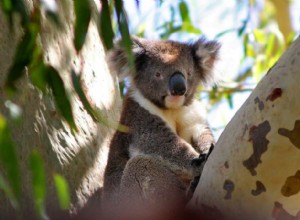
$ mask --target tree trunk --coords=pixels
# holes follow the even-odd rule
[[[299,164],[300,158],[300,103],[299,99],[300,89],[300,38],[298,38],[269,71],[231,121],[226,127],[220,138],[205,167],[198,185],[189,206],[194,209],[213,213],[217,220],[225,216],[236,217],[241,220],[248,216],[254,219],[300,219],[300,168]]]
[[[53,183],[53,173],[58,173],[64,176],[69,184],[73,210],[83,206],[92,195],[96,195],[103,183],[103,174],[107,159],[108,146],[113,130],[94,122],[87,112],[73,90],[71,84],[70,73],[72,68],[79,72],[81,71],[86,95],[94,106],[100,110],[109,119],[118,120],[120,101],[119,91],[115,78],[109,73],[105,59],[104,50],[97,29],[98,19],[94,13],[88,32],[86,42],[81,52],[77,54],[73,45],[74,16],[72,0],[56,1],[59,7],[59,12],[64,28],[60,31],[50,22],[44,18],[42,24],[42,32],[40,36],[44,54],[45,61],[58,69],[68,91],[71,100],[74,117],[79,131],[75,135],[71,132],[68,126],[59,115],[55,107],[52,95],[44,95],[30,84],[28,77],[23,78],[18,84],[18,94],[11,100],[22,108],[23,112],[21,124],[16,125],[11,121],[9,122],[14,142],[16,146],[22,174],[23,209],[29,213],[33,213],[33,205],[31,184],[31,176],[28,170],[28,157],[34,147],[40,152],[43,158],[47,176],[47,207],[51,210],[58,210],[58,204]],[[10,98],[5,94],[3,86],[9,68],[12,63],[17,43],[22,36],[21,26],[17,25],[14,32],[10,31],[7,20],[0,9],[0,111],[7,119],[10,115],[4,103]],[[1,219],[9,219],[14,211],[0,190],[0,211]],[[30,9],[35,2],[27,0],[27,5]],[[97,8],[95,3],[94,10],[98,10]],[[27,72],[26,76],[31,73]]]

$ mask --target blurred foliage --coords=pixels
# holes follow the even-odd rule
[[[54,182],[57,193],[59,204],[61,209],[69,209],[70,207],[70,203],[71,199],[70,198],[69,187],[67,182],[64,177],[58,174],[53,174]]]
[[[47,218],[45,207],[46,189],[46,178],[43,161],[40,155],[37,151],[38,150],[33,150],[30,156],[29,161],[29,170],[31,171],[32,179],[32,183],[33,195],[36,211],[39,217],[43,219]]]
[[[42,0],[35,4],[33,10],[29,12],[24,0],[1,0],[0,5],[8,20],[12,32],[15,25],[16,15],[20,17],[23,32],[23,36],[17,47],[13,63],[9,71],[5,85],[7,94],[14,95],[18,89],[16,85],[17,81],[22,78],[27,70],[32,84],[46,95],[52,94],[61,116],[68,124],[73,133],[78,130],[73,116],[71,103],[63,81],[58,70],[45,62],[42,47],[38,38],[41,32],[41,18],[42,12],[46,13],[48,19],[59,28],[63,28],[58,11],[57,1]],[[277,60],[292,40],[293,34],[289,28],[291,21],[287,19],[283,20],[282,16],[276,15],[283,4],[275,0],[265,0],[264,8],[260,12],[260,16],[255,27],[249,26],[251,10],[258,7],[258,0],[244,1],[236,0],[236,4],[247,8],[249,14],[241,23],[240,27],[222,31],[216,35],[216,40],[229,33],[235,32],[243,42],[244,54],[241,60],[241,66],[246,65],[251,59],[251,64],[237,75],[232,82],[223,83],[207,91],[210,103],[215,104],[226,98],[229,105],[233,105],[232,98],[234,94],[254,89],[247,86],[246,81],[257,82],[262,76]],[[74,46],[78,54],[84,46],[87,32],[93,13],[97,13],[99,20],[99,34],[106,49],[112,49],[113,41],[116,36],[121,38],[121,43],[127,53],[128,59],[134,72],[134,58],[131,51],[131,34],[144,36],[146,26],[141,24],[137,32],[131,33],[130,19],[128,19],[122,0],[109,1],[105,0],[100,0],[101,5],[100,11],[94,12],[90,0],[73,0],[73,8],[75,13]],[[3,173],[0,173],[0,189],[4,192],[14,208],[20,211],[22,194],[21,187],[22,183],[19,164],[16,152],[16,147],[11,136],[7,120],[4,116],[0,115],[0,163],[3,168]],[[156,28],[161,38],[166,39],[177,33],[186,34],[206,34],[195,23],[191,16],[191,7],[187,0],[182,0],[168,5],[169,19],[160,24]],[[46,218],[45,204],[46,192],[46,175],[42,156],[37,150],[33,150],[28,163],[32,178],[33,197],[37,215],[41,218]],[[125,131],[126,129],[105,119],[100,112],[93,108],[86,97],[82,89],[80,75],[72,71],[71,73],[73,88],[87,111],[94,120],[108,126],[120,129]],[[60,207],[64,209],[70,208],[70,196],[67,182],[61,175],[54,173],[53,179]],[[156,1],[157,8],[164,7],[166,1]],[[141,7],[140,1],[134,0],[137,8]],[[289,0],[284,2],[289,5]]]
[[[0,113],[0,162],[4,169],[5,173],[0,173],[0,189],[2,189],[10,201],[12,205],[16,210],[20,210],[21,190],[21,178],[19,164],[15,148],[9,129],[6,119]]]

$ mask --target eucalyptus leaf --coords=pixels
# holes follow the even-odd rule
[[[54,182],[57,194],[59,205],[61,209],[69,209],[70,205],[70,193],[68,184],[64,177],[58,174],[53,174]]]
[[[43,92],[47,91],[46,90],[47,82],[47,66],[41,61],[35,65],[31,67],[30,72],[30,78],[33,84],[34,85],[38,88]]]
[[[26,31],[23,38],[18,45],[16,51],[12,66],[10,67],[6,81],[6,87],[11,90],[14,91],[16,90],[15,83],[19,78],[21,78],[24,73],[24,70],[27,65],[31,62],[36,44],[36,39],[38,32],[38,26],[34,24],[32,24]]]
[[[121,41],[122,45],[126,52],[129,64],[129,65],[134,72],[135,70],[134,61],[134,57],[132,53],[132,43],[129,31],[127,19],[127,16],[124,10],[123,4],[122,0],[116,0],[115,3],[115,8],[117,16],[118,27],[122,37]]]
[[[179,4],[179,9],[182,21],[183,22],[190,23],[191,25],[191,20],[189,14],[189,10],[187,5],[186,2],[182,1]]]
[[[31,171],[32,179],[32,183],[33,197],[36,210],[39,216],[44,219],[46,218],[45,202],[46,192],[46,178],[43,161],[40,154],[36,151],[38,150],[33,150],[30,156],[29,161],[29,170]]]
[[[47,78],[47,82],[49,86],[52,90],[56,105],[59,111],[65,120],[66,120],[70,127],[72,131],[77,131],[77,128],[74,119],[72,111],[72,109],[70,101],[67,95],[63,81],[60,76],[57,70],[51,66],[48,66],[46,70]]]
[[[128,130],[129,129],[125,126],[118,123],[114,121],[110,120],[104,116],[101,112],[102,111],[98,111],[92,107],[84,93],[83,88],[82,90],[80,75],[77,75],[73,70],[72,72],[72,80],[73,86],[84,107],[88,113],[92,118],[95,122],[99,122],[106,126],[123,132],[127,132]]]
[[[75,11],[76,17],[75,26],[75,30],[74,37],[75,35],[74,41],[75,49],[78,51],[80,51],[85,41],[91,17],[91,9],[90,5],[89,0],[74,0]]]
[[[7,185],[9,186],[5,187],[4,179],[2,177],[1,182],[2,187],[6,188],[7,195],[13,205],[18,209],[19,209],[20,202],[21,196],[21,178],[19,165],[17,156],[14,143],[13,143],[9,130],[7,123],[4,117],[0,114],[0,163],[2,166],[5,172],[8,181]]]
[[[103,43],[108,50],[112,48],[113,47],[113,43],[114,35],[112,24],[110,10],[109,5],[107,0],[101,0],[102,6],[100,16],[100,33]]]
[[[9,200],[12,206],[17,210],[19,209],[19,202],[16,198],[10,186],[6,180],[4,178],[0,172],[0,190],[4,190],[3,191]]]

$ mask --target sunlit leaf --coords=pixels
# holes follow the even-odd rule
[[[39,153],[35,150],[33,150],[30,156],[29,161],[29,170],[31,171],[32,179],[32,183],[33,197],[35,205],[36,210],[38,214],[41,218],[45,218],[46,216],[45,207],[46,187],[46,178],[43,161]]]
[[[275,47],[275,38],[276,38],[275,34],[270,34],[270,36],[268,38],[268,44],[266,46],[266,53],[265,53],[267,57],[272,57],[273,52],[276,52],[274,51]]]
[[[89,24],[91,17],[91,9],[90,5],[89,0],[74,0],[75,12],[76,16],[75,29],[75,34],[74,41],[75,49],[78,51],[80,51],[85,41],[88,29]]]
[[[106,49],[111,49],[113,46],[113,41],[114,35],[111,18],[109,6],[107,0],[101,0],[102,6],[100,16],[100,34],[103,41],[104,46],[105,44]]]
[[[54,182],[57,194],[59,205],[61,209],[69,209],[70,205],[70,196],[69,187],[67,182],[64,177],[58,174],[53,174]]]
[[[200,29],[199,29],[194,26],[192,25],[194,24],[189,23],[185,23],[187,22],[183,23],[181,27],[181,31],[184,31],[189,33],[200,34],[202,33]]]
[[[74,88],[82,103],[86,110],[92,118],[94,121],[99,122],[108,127],[116,129],[123,132],[127,132],[128,130],[127,126],[119,125],[119,123],[118,123],[108,119],[99,111],[98,111],[92,107],[84,93],[83,88],[82,90],[80,75],[77,75],[73,70],[72,73],[72,81]]]
[[[32,24],[26,31],[23,38],[19,44],[18,44],[12,66],[10,67],[6,81],[6,87],[14,91],[16,89],[15,84],[16,81],[20,78],[21,78],[24,73],[24,69],[31,61],[34,51],[36,40],[36,39],[38,32],[38,28],[36,25]]]
[[[253,32],[254,35],[256,40],[260,43],[262,44],[266,44],[267,42],[266,33],[263,31],[259,29],[255,29]]]
[[[9,185],[7,189],[9,199],[16,208],[19,208],[19,203],[21,196],[21,179],[20,172],[17,155],[15,150],[15,146],[13,143],[9,130],[8,126],[5,119],[1,114],[0,117],[0,163],[4,169],[8,182]],[[4,180],[2,178],[2,185],[4,184]]]
[[[60,76],[56,69],[50,66],[48,66],[46,71],[47,77],[47,82],[50,87],[52,90],[56,105],[59,111],[65,120],[66,120],[70,127],[73,131],[77,131],[77,128],[74,119],[73,115],[70,101],[67,95],[63,81]]]
[[[263,54],[256,56],[256,61],[254,66],[252,75],[254,80],[256,81],[256,84],[260,80],[264,70],[265,69],[264,66],[265,55],[261,55]]]
[[[253,44],[249,43],[246,45],[245,44],[246,56],[251,57],[253,57],[254,59],[255,55],[255,52],[253,46]]]
[[[186,3],[187,2],[181,1],[179,4],[179,8],[182,21],[183,22],[187,23],[191,23],[191,19],[190,19],[188,7]]]

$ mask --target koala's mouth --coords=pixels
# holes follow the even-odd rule
[[[186,97],[184,96],[186,95],[168,95],[164,97],[165,106],[168,108],[175,109],[180,107],[184,105]]]

